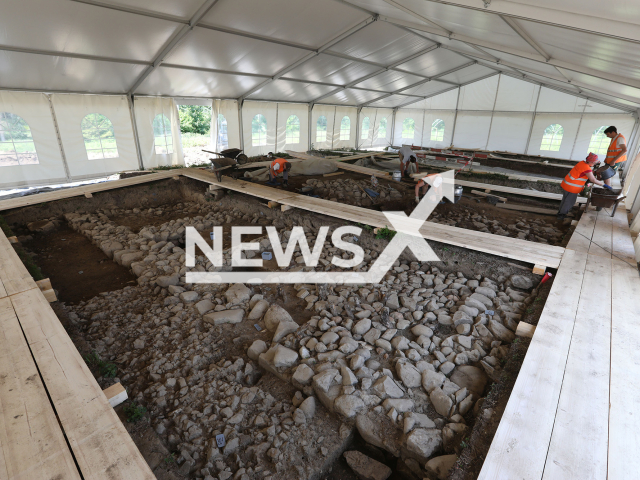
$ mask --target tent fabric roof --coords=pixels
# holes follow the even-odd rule
[[[560,3],[542,0],[531,6],[515,0],[505,0],[493,3],[489,0],[241,0],[12,0],[5,2],[0,20],[0,89],[263,100],[397,108],[424,105],[424,99],[500,73],[629,111],[640,110],[640,10],[625,0],[570,0]]]

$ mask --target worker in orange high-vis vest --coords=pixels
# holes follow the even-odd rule
[[[611,167],[615,171],[622,167],[623,163],[627,160],[626,152],[627,152],[626,140],[624,136],[618,133],[616,126],[611,126],[604,130],[605,135],[611,139],[606,156],[605,163]],[[606,184],[610,186],[611,184],[611,177],[607,178],[603,177]]]
[[[269,173],[270,179],[268,183],[271,184],[277,184],[276,177],[282,174],[284,179],[283,186],[288,186],[288,173],[291,168],[291,164],[282,158],[275,158],[272,162],[269,169]]]
[[[595,178],[592,168],[598,160],[598,156],[590,152],[585,161],[578,162],[565,177],[561,184],[562,189],[564,190],[560,208],[557,215],[558,220],[564,220],[566,215],[574,205],[578,196],[582,191],[588,181],[606,188],[611,188]]]

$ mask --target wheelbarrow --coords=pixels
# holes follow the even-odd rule
[[[622,189],[614,189],[610,190],[598,187],[593,187],[586,205],[590,203],[599,210],[603,208],[609,208],[613,207],[611,214],[612,218],[615,214],[619,202],[625,199],[627,195],[622,195]]]

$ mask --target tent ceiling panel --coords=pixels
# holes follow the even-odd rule
[[[585,107],[587,100],[555,90],[542,87],[538,101],[537,112],[558,112],[581,113]]]
[[[273,75],[309,53],[303,50],[282,45],[271,44],[253,39],[216,31],[196,27],[191,35],[187,36],[167,59],[167,63],[235,71],[240,72]]]
[[[522,26],[531,34],[552,58],[582,65],[589,68],[630,78],[640,79],[640,50],[637,44],[631,43],[618,39],[580,32],[568,32],[562,28],[530,22],[521,22]]]
[[[335,87],[315,84],[287,81],[280,79],[266,85],[249,96],[249,99],[274,100],[272,101],[280,100],[307,103],[316,98],[335,90]]]
[[[427,96],[436,94],[439,92],[447,90],[452,88],[454,86],[447,84],[434,80],[412,88],[404,91],[402,93],[407,95],[422,96]]]
[[[391,96],[384,98],[370,104],[371,107],[378,108],[394,108],[406,104],[410,102],[417,102],[421,100],[419,97],[415,97],[398,95],[391,95]]]
[[[467,10],[440,3],[421,0],[395,0],[401,5],[451,32],[461,34],[484,41],[505,45],[534,54],[538,53],[496,14],[474,10]],[[424,24],[431,27],[428,23],[421,21],[417,15],[412,21]]]
[[[394,6],[384,0],[349,0],[344,2],[359,7],[368,11],[372,11],[382,15],[391,17],[406,21],[416,21],[415,17],[410,14],[398,9]]]
[[[398,66],[400,69],[431,77],[447,71],[469,62],[469,60],[454,52],[445,49],[439,48]]]
[[[388,65],[414,54],[433,45],[432,42],[412,34],[388,23],[378,21],[363,29],[333,46],[330,50],[369,61]]]
[[[311,81],[316,81],[344,85],[355,81],[378,70],[379,67],[360,63],[328,55],[320,54],[289,72],[283,77]]]
[[[160,67],[144,81],[136,93],[150,95],[164,95],[170,91],[171,95],[184,96],[227,98],[236,98],[263,82],[265,78],[219,74],[207,72],[183,70],[171,68]]]
[[[9,88],[45,91],[71,91],[93,93],[126,93],[138,75],[147,67],[142,65],[120,64],[81,59],[27,54],[21,53],[0,51],[0,87]]]
[[[460,84],[476,81],[493,73],[497,73],[496,71],[481,65],[472,65],[468,67],[439,78],[442,80]]]
[[[241,0],[221,0],[203,18],[202,22],[206,24],[219,25],[252,33],[256,33],[278,39],[318,47],[327,42],[349,28],[366,19],[369,15],[355,9],[331,0],[273,0],[267,1]]]
[[[458,88],[456,87],[450,88],[450,90],[444,92],[425,99],[419,102],[408,105],[408,108],[430,110],[434,111],[439,110],[445,110],[452,111],[456,109],[456,107],[458,96]]]
[[[496,102],[495,109],[497,111],[531,112],[535,110],[538,97],[539,86],[532,83],[521,80],[505,75],[501,75]]]
[[[154,0],[152,3],[147,0],[101,0],[101,3],[138,10],[174,16],[179,17],[185,20],[190,19],[203,4],[203,0],[181,0],[177,2],[174,0]]]
[[[523,72],[527,72],[538,73],[542,75],[548,75],[552,77],[561,77],[561,76],[557,69],[551,65],[544,63],[500,52],[485,48],[482,49],[482,50],[499,59],[510,64],[514,64],[514,68],[518,69],[522,68]]]
[[[93,6],[64,0],[23,0],[3,3],[0,18],[0,44],[28,49],[35,49],[77,54],[122,58],[147,61],[153,58],[166,41],[181,27],[176,23]]]
[[[320,102],[324,104],[341,105],[357,105],[368,102],[380,97],[380,93],[360,90],[346,89],[335,93],[335,94],[322,100]]]
[[[585,109],[585,113],[627,113],[619,109],[589,100]]]
[[[613,95],[633,102],[640,103],[640,89],[629,86],[619,84],[600,79],[587,75],[571,72],[572,78],[576,85],[582,86],[583,84],[587,88],[591,87],[597,90],[603,90],[605,89]]]
[[[387,71],[365,81],[355,85],[357,87],[392,92],[403,88],[423,80],[423,78],[416,76],[395,71]]]

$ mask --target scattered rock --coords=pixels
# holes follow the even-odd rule
[[[234,304],[238,304],[249,300],[251,293],[249,289],[244,284],[240,283],[239,284],[235,284],[226,291],[225,294],[228,302]]]
[[[239,323],[243,320],[244,316],[244,310],[240,309],[235,309],[209,313],[203,316],[204,321],[213,325],[230,324],[235,324]]]
[[[344,456],[348,464],[360,480],[385,480],[391,476],[392,472],[390,468],[383,464],[357,451],[349,451],[344,453]]]

